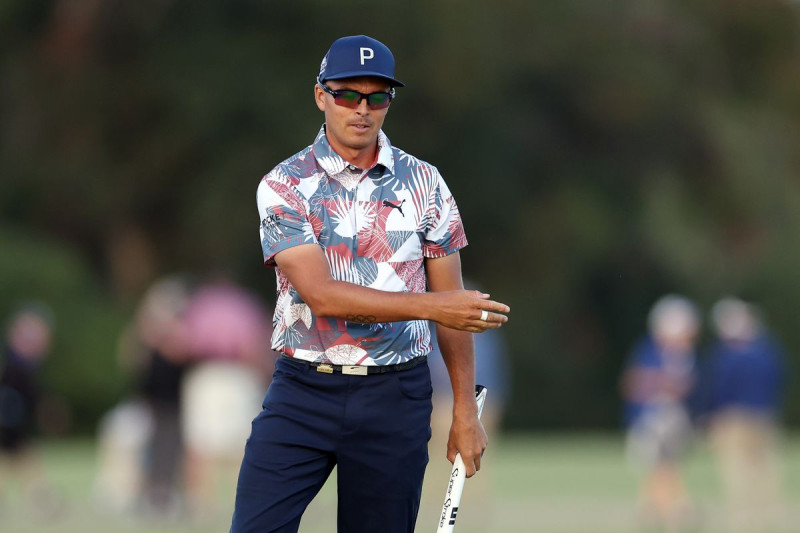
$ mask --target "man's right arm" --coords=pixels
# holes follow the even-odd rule
[[[302,244],[281,251],[274,256],[275,262],[316,316],[342,319],[353,322],[368,323],[403,321],[420,319],[431,320],[446,327],[478,333],[491,328],[498,328],[508,320],[504,313],[509,313],[509,307],[504,304],[490,300],[489,296],[478,291],[464,290],[419,293],[383,291],[333,279],[330,273],[330,267],[322,249],[316,244]],[[480,319],[483,309],[490,312],[486,321]]]

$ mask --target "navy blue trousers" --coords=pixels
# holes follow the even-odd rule
[[[324,484],[335,465],[338,470],[338,533],[413,533],[418,510],[424,473],[428,460],[427,445],[431,432],[430,425],[432,386],[427,362],[405,371],[360,376],[321,373],[302,363],[282,358],[276,361],[276,369],[259,415],[254,419],[239,475],[231,533],[297,533],[303,512]]]

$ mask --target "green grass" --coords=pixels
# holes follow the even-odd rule
[[[616,533],[636,531],[635,500],[638,475],[624,461],[621,436],[600,435],[540,436],[530,435],[495,437],[478,477],[468,480],[456,530],[460,533]],[[9,477],[0,478],[4,496],[0,504],[0,530],[4,533],[88,533],[112,531],[122,533],[204,533],[227,531],[233,494],[231,485],[219,486],[220,508],[217,517],[202,523],[159,523],[132,516],[119,517],[89,503],[96,462],[94,443],[87,440],[69,440],[45,443],[42,448],[47,475],[66,499],[64,510],[57,518],[48,520],[37,515]],[[701,512],[703,526],[696,531],[721,531],[722,501],[712,459],[703,445],[698,445],[686,465],[686,477],[694,500]],[[800,524],[800,490],[800,436],[785,440],[783,457],[787,524]],[[423,507],[416,531],[432,533],[445,487],[440,476],[447,477],[448,465],[433,451],[423,496]],[[335,531],[336,499],[331,480],[306,513],[301,529],[302,533],[331,533]],[[795,531],[788,526],[783,531]]]

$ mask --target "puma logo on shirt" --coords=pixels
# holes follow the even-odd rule
[[[404,218],[404,214],[402,210],[402,207],[403,203],[407,200],[403,199],[399,204],[394,204],[390,202],[387,200],[383,200],[383,206],[397,209],[401,214]]]

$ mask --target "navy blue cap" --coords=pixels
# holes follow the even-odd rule
[[[392,87],[403,87],[403,83],[395,79],[395,61],[390,49],[376,39],[363,35],[344,37],[336,40],[331,46],[321,63],[318,81],[335,80],[363,76],[373,76],[387,80]]]

